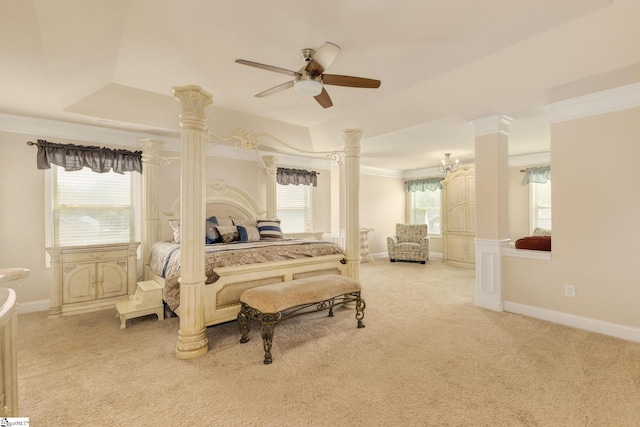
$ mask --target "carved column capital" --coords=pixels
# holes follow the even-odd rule
[[[362,129],[344,129],[342,132],[343,139],[345,143],[345,155],[359,155],[361,150],[360,147],[360,142],[362,135]]]
[[[204,113],[205,109],[213,103],[213,96],[199,87],[194,85],[187,85],[189,86],[175,87],[173,89],[174,98],[180,103],[182,110],[182,114],[180,114],[180,126],[184,129],[207,131],[208,129],[206,124],[207,120]]]
[[[174,98],[179,102],[182,107],[183,113],[189,113],[203,115],[206,108],[212,104],[213,96],[209,93],[205,91],[200,87],[196,85],[186,85],[188,86],[174,87],[173,91]]]
[[[138,140],[143,150],[143,155],[142,153],[143,160],[145,157],[159,157],[161,148],[164,144],[163,140],[158,140],[147,138],[140,138]]]
[[[276,156],[272,155],[264,155],[266,156],[262,156],[262,158],[269,174],[278,172],[277,171],[277,164],[279,160],[280,159]]]

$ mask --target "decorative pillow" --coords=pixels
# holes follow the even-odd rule
[[[551,236],[529,236],[516,240],[515,245],[516,249],[523,249],[545,251],[551,251]]]
[[[212,216],[208,218],[207,219],[207,220],[212,222],[217,225],[222,226],[232,226],[234,225],[232,219],[229,217],[222,217]]]
[[[216,226],[217,230],[221,237],[222,243],[228,243],[235,240],[239,240],[239,235],[238,230],[234,225],[228,226],[224,226],[218,225],[220,226]]]
[[[219,233],[216,227],[218,225],[212,221],[208,220],[207,219],[206,226],[206,244],[211,244],[220,243],[222,242],[222,238]]]
[[[236,219],[232,217],[231,218],[233,222],[233,225],[237,226],[252,227],[257,227],[257,220],[253,219]]]
[[[215,226],[212,222],[207,220],[205,228],[206,233],[205,238],[205,243],[208,244],[218,243],[222,242],[221,236],[215,228]],[[169,225],[173,231],[174,241],[177,243],[181,243],[181,220],[168,220]]]
[[[168,220],[168,223],[173,232],[174,240],[176,243],[180,243],[181,239],[181,235],[180,220]]]
[[[239,240],[244,242],[253,241],[257,241],[261,240],[261,236],[257,227],[246,226],[238,225],[237,227],[239,235]]]
[[[262,239],[283,239],[283,234],[280,225],[281,221],[278,219],[262,219],[257,221],[257,227],[260,235]]]
[[[551,236],[551,230],[546,229],[542,228],[535,228],[532,234],[532,236]]]

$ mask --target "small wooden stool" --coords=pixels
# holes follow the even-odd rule
[[[159,321],[164,319],[164,312],[162,300],[162,286],[153,280],[137,282],[137,291],[126,300],[119,301],[115,303],[117,312],[116,317],[119,317],[121,321],[120,329],[126,329],[126,320],[151,314],[156,314]]]

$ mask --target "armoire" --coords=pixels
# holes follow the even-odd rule
[[[475,216],[476,212],[475,183],[475,170],[473,165],[461,165],[454,171],[449,173],[442,182],[442,214],[443,262],[450,265],[474,268],[475,264]]]

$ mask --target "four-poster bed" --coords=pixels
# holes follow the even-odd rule
[[[240,306],[240,295],[243,291],[253,287],[296,279],[310,275],[334,273],[343,275],[345,268],[345,254],[336,243],[284,239],[280,240],[237,241],[207,245],[205,249],[205,272],[207,279],[203,292],[205,322],[207,326],[235,319]],[[167,306],[179,316],[183,315],[180,305],[179,281],[181,256],[180,243],[164,238],[153,244],[145,269],[145,279],[152,279],[164,285],[164,299]],[[247,193],[236,187],[220,181],[206,186],[206,218],[231,218],[244,223],[262,216],[256,204]],[[162,213],[168,218],[180,218],[179,198],[171,211]]]
[[[177,310],[180,320],[180,328],[176,345],[176,357],[183,359],[193,358],[205,353],[209,347],[205,329],[209,325],[235,319],[240,308],[239,294],[250,288],[318,274],[337,273],[359,280],[359,239],[358,206],[360,130],[343,130],[346,209],[346,249],[337,251],[307,242],[301,250],[305,251],[313,246],[313,256],[307,253],[292,259],[279,259],[252,264],[208,268],[204,261],[214,257],[204,241],[206,219],[212,216],[228,216],[240,219],[276,218],[276,156],[265,156],[260,160],[267,173],[266,210],[261,210],[249,195],[240,189],[221,182],[207,185],[205,175],[206,146],[208,131],[204,110],[212,101],[212,96],[197,86],[174,87],[174,95],[181,105],[181,195],[172,208],[172,215],[179,215],[181,232],[179,260],[179,302]],[[159,209],[158,174],[163,161],[159,154],[162,142],[146,139],[140,141],[143,148],[143,205],[142,250],[145,267],[145,279],[152,279],[164,284],[164,279],[147,265],[150,258],[153,244],[161,240],[161,221]],[[214,283],[204,284],[211,281],[212,270],[217,279]]]

